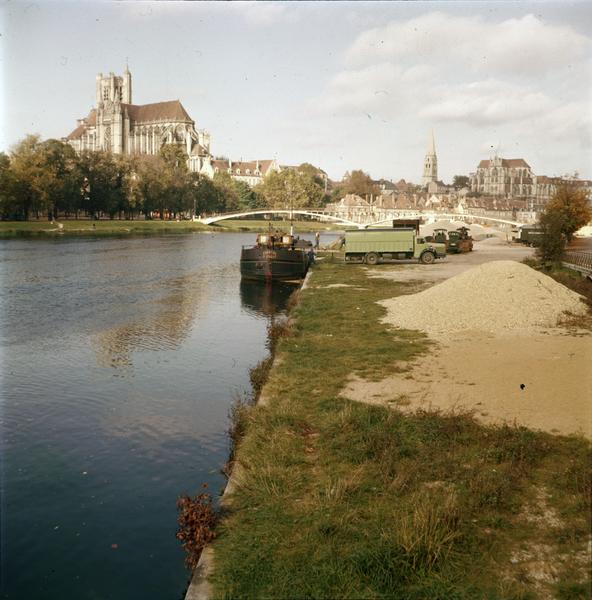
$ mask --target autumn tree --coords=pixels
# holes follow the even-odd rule
[[[572,238],[577,230],[592,220],[592,208],[586,191],[572,184],[566,184],[557,188],[556,192],[545,208],[539,219],[539,224],[543,232],[538,250],[538,254],[543,262],[556,262],[560,261],[566,245]]]
[[[334,189],[332,194],[334,199],[338,199],[348,194],[354,194],[364,198],[379,195],[380,191],[378,186],[367,173],[361,170],[354,170],[345,174],[342,180]]]
[[[556,213],[560,216],[562,224],[562,231],[566,238],[570,242],[575,232],[592,220],[592,209],[587,191],[577,185],[568,183],[558,187],[554,195],[545,208],[545,213]]]
[[[266,207],[281,209],[322,207],[323,203],[324,189],[309,173],[302,173],[295,169],[285,169],[280,172],[271,172],[254,190],[263,197]]]
[[[17,219],[28,220],[32,212],[38,217],[43,207],[37,183],[40,176],[40,168],[37,158],[38,149],[41,142],[39,135],[28,135],[11,148],[10,157],[10,166],[12,178],[13,204],[13,212]]]
[[[10,162],[10,157],[6,154],[0,151],[0,216],[3,218],[9,218],[14,216],[14,180]]]

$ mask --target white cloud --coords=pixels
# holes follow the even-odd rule
[[[248,25],[266,27],[277,24],[283,21],[292,21],[296,19],[297,15],[291,8],[289,3],[281,2],[270,2],[259,0],[253,1],[245,1],[225,2],[220,4],[225,5],[227,9],[241,16]]]
[[[244,20],[248,25],[257,26],[267,26],[274,25],[282,21],[292,21],[298,17],[286,2],[269,2],[261,0],[253,1],[245,1],[205,2],[194,3],[190,2],[175,2],[155,1],[122,3],[119,9],[129,17],[143,21],[150,19],[160,19],[164,17],[181,18],[192,18],[198,15],[216,15],[222,13],[230,15],[235,15]]]
[[[427,63],[447,68],[452,64],[459,69],[458,76],[467,71],[475,73],[485,70],[492,74],[515,75],[534,77],[550,70],[579,62],[590,54],[591,44],[589,38],[564,26],[546,24],[530,14],[518,19],[511,19],[500,23],[486,22],[480,17],[458,17],[435,12],[427,14],[404,22],[394,21],[382,27],[371,29],[359,35],[347,53],[347,63],[354,68],[376,61]]]
[[[579,112],[586,112],[584,105],[589,99],[589,68],[584,59],[592,46],[590,39],[563,26],[545,24],[531,15],[498,23],[486,22],[481,17],[456,17],[439,13],[431,13],[403,22],[397,21],[361,33],[346,52],[346,67],[329,81],[323,93],[313,103],[317,110],[340,114],[371,113],[375,111],[392,118],[409,118],[414,116],[429,122],[454,121],[473,126],[488,125],[539,119],[558,109],[567,97],[570,101],[579,95]],[[578,125],[588,121],[580,119]]]
[[[592,143],[592,111],[589,58],[592,54],[592,40],[566,26],[546,23],[532,15],[496,22],[473,16],[464,17],[432,12],[412,19],[395,21],[363,31],[352,42],[343,57],[343,68],[330,78],[321,92],[308,103],[308,112],[297,122],[309,124],[305,138],[310,139],[313,131],[321,132],[339,148],[343,138],[343,157],[353,163],[361,156],[388,172],[388,165],[404,164],[413,153],[420,171],[426,133],[434,127],[442,145],[441,166],[455,162],[455,169],[462,169],[462,163],[468,164],[467,171],[483,157],[495,151],[530,160],[540,173],[553,172],[556,161],[580,166]]]
[[[538,117],[553,106],[553,101],[543,93],[527,86],[514,84],[493,79],[454,86],[446,85],[438,86],[434,92],[436,99],[419,110],[418,115],[432,121],[461,121],[474,125],[504,123]]]

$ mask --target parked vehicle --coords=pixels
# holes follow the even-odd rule
[[[424,238],[417,235],[414,227],[395,227],[391,228],[372,228],[360,230],[347,230],[345,234],[345,262],[363,262],[370,265],[375,265],[383,261],[416,259],[425,264],[433,263],[437,258],[444,258],[446,254],[445,245],[441,243],[427,242]]]
[[[543,230],[535,225],[523,225],[518,231],[518,235],[514,239],[518,242],[530,246],[535,247],[540,245],[540,239],[543,234]]]
[[[462,226],[456,230],[448,232],[448,239],[446,248],[448,253],[463,253],[472,251],[473,247],[473,240],[469,233],[469,228]]]
[[[443,228],[438,228],[433,230],[433,241],[437,243],[441,243],[446,244],[447,242],[447,229]]]

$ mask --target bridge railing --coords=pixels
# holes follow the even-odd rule
[[[563,257],[562,264],[567,267],[578,271],[588,275],[592,275],[592,252],[576,251],[566,251]]]

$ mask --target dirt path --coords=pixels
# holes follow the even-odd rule
[[[556,329],[537,333],[511,333],[504,335],[493,335],[482,332],[468,332],[435,342],[431,351],[410,365],[408,370],[378,382],[373,382],[352,378],[345,387],[341,395],[354,400],[396,407],[405,410],[433,407],[448,410],[460,409],[473,411],[476,417],[487,423],[513,423],[558,434],[580,434],[592,439],[592,337],[592,332],[576,336]],[[400,281],[438,282],[488,260],[511,259],[520,260],[532,251],[518,247],[510,247],[487,240],[477,245],[475,254],[448,257],[446,266],[437,264],[429,267],[372,269],[369,276],[387,277]]]

